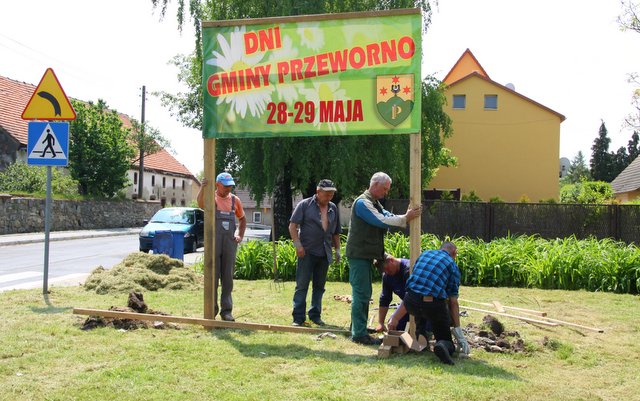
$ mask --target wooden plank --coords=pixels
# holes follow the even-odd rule
[[[493,300],[492,303],[497,311],[503,313],[505,313],[505,309],[502,304],[498,301]]]
[[[549,326],[558,326],[558,324],[549,321],[541,320],[525,317],[504,313],[470,307],[468,306],[460,305],[460,308],[491,314],[493,314],[510,318],[513,318],[532,323]]]
[[[350,331],[346,330],[322,328],[312,328],[300,326],[289,326],[266,324],[233,322],[200,318],[161,315],[126,312],[122,312],[106,310],[76,308],[72,309],[74,314],[106,317],[124,319],[131,319],[168,322],[199,325],[206,327],[217,328],[260,330],[299,333],[317,334],[329,332],[336,334],[351,335]]]
[[[392,347],[387,345],[381,345],[378,350],[378,357],[385,358],[389,358],[392,353]]]
[[[528,309],[516,307],[502,305],[503,308],[507,310],[511,310],[524,312],[533,314],[545,317],[547,314],[546,312]],[[479,305],[488,306],[495,306],[494,304],[490,303],[478,302],[459,298],[458,300],[461,302],[465,302]]]
[[[396,346],[400,345],[400,336],[398,336],[390,335],[386,334],[383,339],[383,344],[386,345],[392,346]]]
[[[556,323],[560,324],[558,325],[569,326],[585,329],[598,332],[600,333],[604,333],[604,329],[591,327],[578,324],[551,318],[546,317],[543,319]]]

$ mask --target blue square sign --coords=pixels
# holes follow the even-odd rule
[[[27,165],[56,166],[68,166],[69,137],[69,122],[29,122],[28,130]]]

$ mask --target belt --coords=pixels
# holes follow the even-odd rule
[[[434,299],[432,295],[431,297],[430,295],[428,296],[423,296],[422,299],[423,302],[433,302]]]

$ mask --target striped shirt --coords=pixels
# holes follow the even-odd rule
[[[407,289],[415,293],[425,296],[429,295],[438,298],[458,297],[460,281],[460,272],[458,267],[453,258],[445,250],[427,250],[422,253],[416,261],[411,274],[407,282]]]

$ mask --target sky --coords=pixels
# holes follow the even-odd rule
[[[610,151],[627,144],[633,131],[623,127],[624,117],[632,112],[631,99],[634,88],[627,80],[629,73],[640,72],[640,33],[621,32],[616,20],[622,8],[618,0],[587,2],[580,0],[440,0],[432,15],[432,23],[423,38],[423,75],[430,74],[442,80],[466,49],[470,49],[491,79],[501,84],[513,83],[517,92],[565,116],[566,120],[561,125],[560,156],[573,159],[580,150],[589,161],[593,141],[603,120],[612,141]],[[152,7],[151,0],[112,0],[105,2],[78,0],[22,0],[3,3],[0,7],[0,75],[37,86],[47,68],[52,68],[68,97],[86,100],[104,99],[109,107],[141,120],[141,89],[144,84],[147,90],[145,117],[147,123],[156,128],[170,141],[174,156],[195,175],[203,169],[203,144],[201,132],[181,126],[150,92],[157,91],[177,92],[183,89],[177,79],[178,70],[168,63],[176,54],[190,54],[194,45],[193,30],[187,25],[181,35],[178,31],[174,8],[170,5],[164,20]]]

